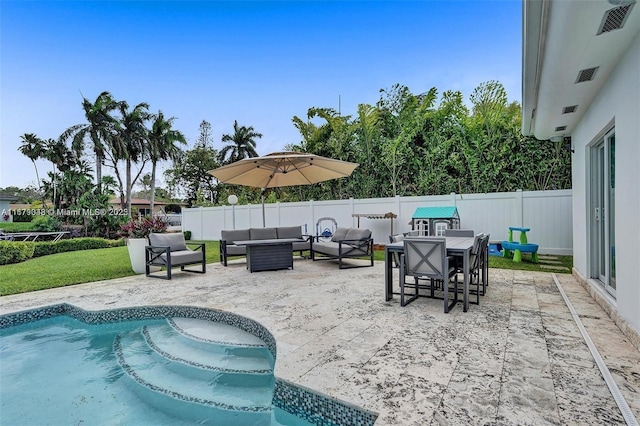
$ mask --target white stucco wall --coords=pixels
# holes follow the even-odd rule
[[[582,276],[589,279],[588,236],[588,163],[589,159],[586,147],[603,131],[612,120],[615,122],[615,177],[616,185],[615,218],[616,230],[615,234],[617,263],[616,300],[612,303],[617,306],[618,313],[640,333],[640,68],[640,34],[638,34],[601,91],[584,115],[572,135],[574,150],[572,167],[573,201],[573,232],[574,266]]]

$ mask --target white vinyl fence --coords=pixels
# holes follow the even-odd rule
[[[527,234],[528,242],[539,244],[539,253],[572,255],[572,190],[558,190],[554,191],[520,191],[505,193],[471,194],[453,194],[438,196],[401,197],[370,199],[357,199],[265,204],[266,227],[300,225],[304,234],[317,235],[316,225],[319,219],[325,217],[334,218],[340,227],[357,227],[358,219],[352,214],[382,214],[391,212],[397,215],[397,219],[369,219],[360,216],[359,227],[371,229],[375,243],[383,244],[388,242],[393,220],[393,234],[411,230],[411,218],[417,207],[444,206],[456,206],[460,216],[461,228],[491,234],[491,241],[507,240],[509,226],[526,227],[532,229]],[[182,229],[191,231],[194,240],[218,240],[223,229],[237,229],[262,227],[262,206],[259,204],[182,209]]]

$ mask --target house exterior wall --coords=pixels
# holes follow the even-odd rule
[[[8,200],[4,200],[0,199],[0,222],[10,222],[12,221],[12,217],[10,213],[10,201]],[[5,214],[9,215],[5,221]]]
[[[598,95],[584,115],[571,136],[574,149],[572,168],[573,202],[573,233],[574,267],[578,274],[587,279],[590,275],[589,242],[589,151],[588,147],[614,124],[616,140],[615,153],[615,187],[616,200],[615,204],[616,280],[616,296],[615,300],[603,291],[601,296],[607,298],[617,311],[636,331],[640,333],[640,265],[639,259],[640,227],[640,34],[638,34]]]

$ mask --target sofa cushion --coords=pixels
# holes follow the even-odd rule
[[[172,252],[174,251],[187,250],[186,244],[183,233],[151,233],[149,236],[149,241],[151,246],[160,247],[169,247]]]
[[[226,246],[226,253],[228,256],[245,255],[246,255],[246,246],[240,246],[231,244]],[[241,241],[243,240],[238,240]]]
[[[250,234],[249,229],[244,229],[240,230],[221,230],[221,240],[226,241],[230,243],[234,241],[243,241],[250,240]]]
[[[295,251],[303,251],[310,250],[310,243],[309,241],[305,241],[303,242],[296,242],[292,243],[292,250]]]
[[[277,227],[276,230],[278,239],[302,238],[302,233],[301,226],[289,226],[287,227]]]
[[[272,228],[250,228],[250,240],[258,240],[273,239],[277,239],[276,228],[270,227]]]
[[[346,234],[345,240],[361,240],[369,238],[371,236],[371,232],[369,229],[363,228],[349,228]]]
[[[344,240],[346,236],[348,229],[349,228],[345,228],[337,227],[334,233],[333,234],[331,241],[337,241]]]

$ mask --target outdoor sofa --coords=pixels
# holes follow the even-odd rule
[[[206,273],[206,249],[205,244],[193,243],[186,243],[184,235],[181,231],[180,233],[151,233],[148,238],[150,245],[145,247],[145,268],[146,276],[170,280],[172,276],[171,271],[173,267],[180,266],[182,271],[201,273]],[[153,270],[158,268],[152,268],[155,267],[166,268],[166,276],[152,275]],[[201,270],[195,270],[185,269],[186,265],[201,264]],[[191,244],[195,246],[193,250],[187,247],[187,244]]]
[[[331,241],[323,241],[318,237],[311,243],[311,257],[313,261],[322,260],[338,260],[339,268],[342,269],[369,266],[374,266],[373,241],[370,229],[360,228],[342,228],[338,227],[333,234]],[[370,259],[370,264],[358,264],[344,263],[343,259],[364,259]]]
[[[293,252],[299,251],[301,256],[303,252],[311,249],[311,236],[302,234],[302,230],[301,226],[285,226],[281,227],[255,228],[235,230],[222,230],[220,242],[220,262],[225,266],[227,266],[228,257],[233,256],[246,256],[246,246],[233,244],[236,241],[260,240],[273,239],[300,239],[301,241],[292,243]]]

